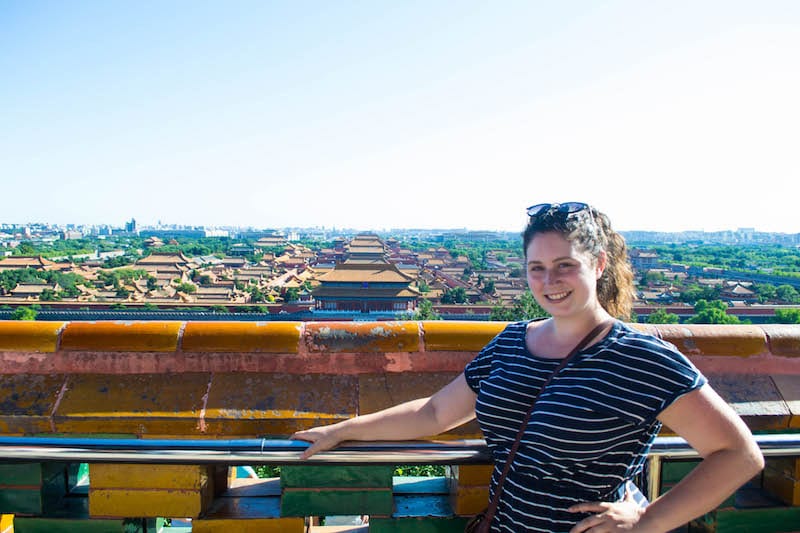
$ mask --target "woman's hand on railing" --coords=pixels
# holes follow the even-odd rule
[[[316,453],[328,450],[334,447],[343,440],[338,435],[337,424],[326,426],[322,426],[296,432],[289,439],[298,440],[303,440],[311,444],[306,450],[301,453],[300,459],[307,459]]]

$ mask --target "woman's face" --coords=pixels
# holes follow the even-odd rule
[[[534,297],[541,306],[553,316],[569,316],[587,310],[594,310],[598,304],[596,290],[596,284],[605,266],[605,255],[603,254],[597,259],[575,248],[573,244],[557,232],[546,232],[535,235],[526,249],[527,271],[527,281]]]

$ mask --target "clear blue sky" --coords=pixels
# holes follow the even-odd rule
[[[521,230],[525,207],[533,203],[576,200],[592,203],[608,213],[618,230],[716,230],[750,227],[765,231],[800,233],[800,1],[445,1],[441,0],[311,1],[74,1],[0,0],[0,173],[3,193],[0,222],[122,224],[133,216],[142,224],[239,225],[261,227],[313,226],[379,229],[406,227]]]

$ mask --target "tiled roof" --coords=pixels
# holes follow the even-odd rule
[[[386,282],[409,283],[415,279],[399,271],[396,266],[390,263],[368,263],[346,262],[336,266],[333,270],[316,278],[323,283],[328,282]]]

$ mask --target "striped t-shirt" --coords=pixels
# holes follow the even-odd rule
[[[566,508],[576,503],[598,501],[617,501],[626,483],[641,471],[651,445],[662,426],[656,416],[680,396],[705,384],[707,379],[673,345],[638,331],[617,320],[607,336],[599,342],[579,352],[553,380],[539,398],[504,485],[492,530],[513,532],[530,531],[554,532],[567,531],[587,515],[565,512]],[[495,462],[491,490],[492,494],[508,453],[530,404],[546,378],[559,364],[560,360],[537,357],[527,350],[525,340],[528,321],[509,324],[465,368],[466,383],[477,393],[476,412],[477,418]]]

